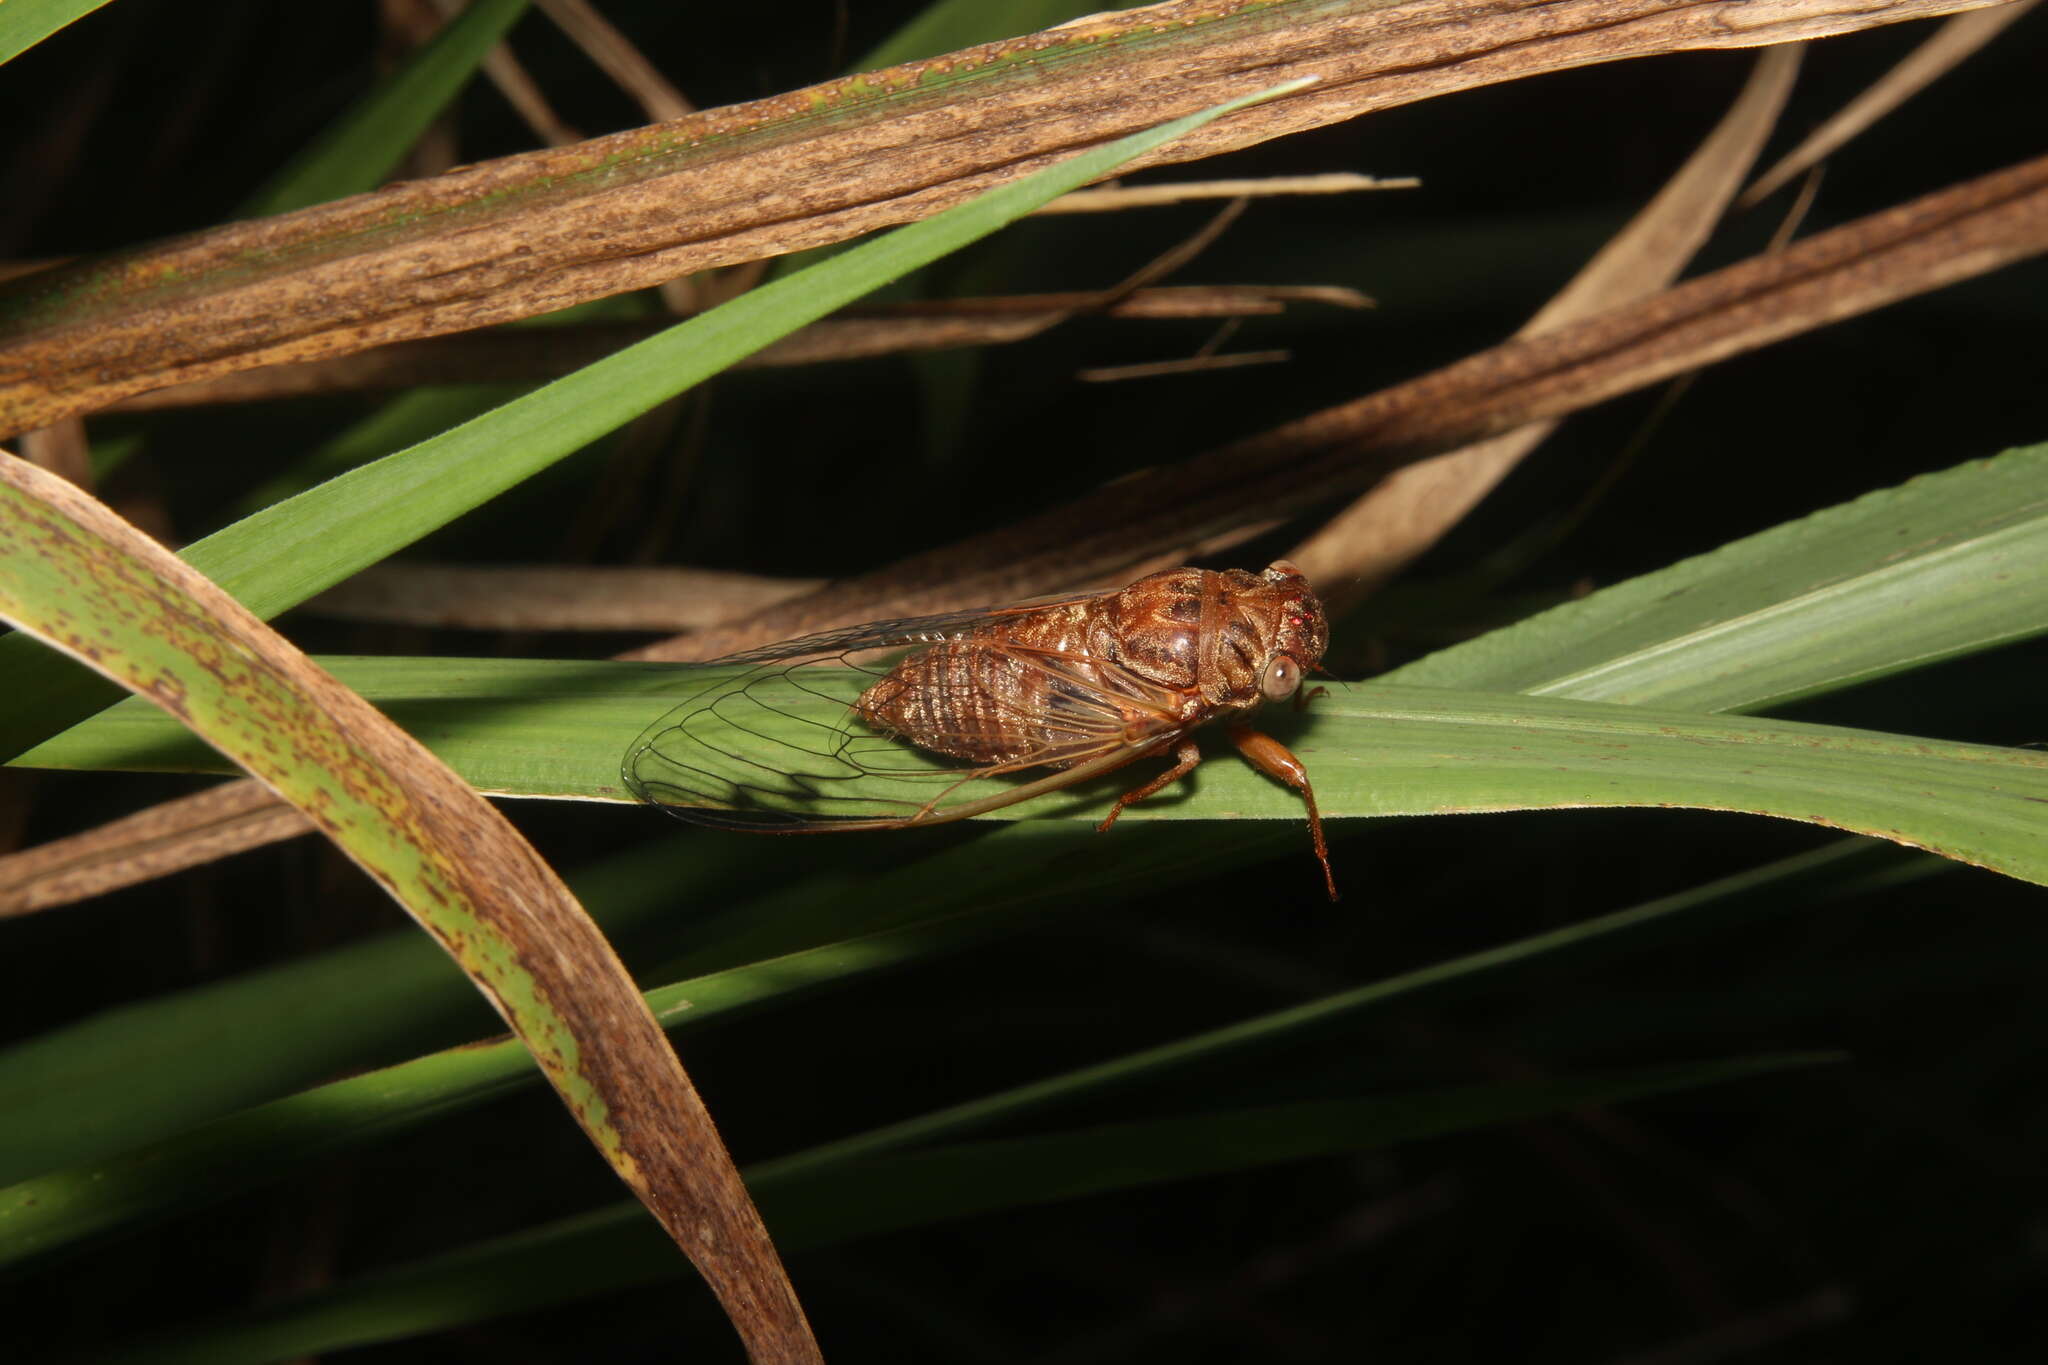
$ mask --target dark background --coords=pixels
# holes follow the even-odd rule
[[[2045,1224],[2041,889],[1966,868],[1894,883],[1792,893],[1713,933],[1400,1010],[1321,1052],[1059,1115],[1053,1127],[1201,1108],[1778,1050],[1842,1049],[1847,1063],[1578,1117],[966,1221],[797,1256],[791,1270],[834,1361],[2039,1360]],[[1260,203],[1175,282],[1351,284],[1379,300],[1369,314],[1305,309],[1248,323],[1230,348],[1290,347],[1292,364],[1117,385],[1076,384],[1075,369],[1187,355],[1211,324],[1082,321],[1025,345],[936,361],[885,361],[724,378],[685,427],[694,472],[658,545],[592,451],[422,546],[423,558],[683,562],[788,574],[847,574],[1039,510],[1127,470],[1172,460],[1457,359],[1507,336],[1661,184],[1734,97],[1752,58],[1715,52],[1582,70],[1410,106],[1148,179],[1352,170],[1423,178],[1421,191]],[[1322,905],[1300,852],[1230,879],[1079,906],[1003,946],[691,1035],[686,1055],[741,1160],[770,1156],[1150,1043],[1684,889],[1829,842],[1827,831],[1726,814],[1586,811],[1336,826],[1342,905]],[[2036,261],[1720,365],[1657,420],[1647,394],[1574,418],[1389,596],[1338,627],[1337,672],[1355,678],[1579,589],[1615,582],[1836,503],[2048,435],[2048,267]],[[214,224],[367,87],[378,44],[371,6],[178,5],[122,0],[19,59],[0,78],[0,257],[63,257]],[[0,1313],[36,1347],[135,1330],[516,1230],[617,1196],[550,1096],[532,1091],[306,1173],[304,1179],[0,1284]],[[340,860],[303,840],[6,928],[0,959],[0,1035],[15,1037],[394,926],[399,916]],[[2045,15],[2037,14],[1831,160],[1805,230],[1816,231],[2042,152]],[[916,11],[914,4],[690,6],[612,0],[605,11],[703,107],[824,80]],[[346,398],[95,422],[95,438],[142,432],[148,444],[104,492],[159,507],[181,542],[233,520],[235,498],[375,402]],[[723,1341],[707,1294],[686,1280],[360,1354],[376,1361],[661,1359]],[[1999,744],[2048,742],[2040,642],[1926,669],[1798,708],[1798,718]],[[1198,207],[1028,222],[923,276],[929,294],[1104,287],[1197,228]],[[1769,156],[1786,149],[1931,31],[1917,24],[1816,45]],[[22,783],[18,840],[30,844],[192,788],[171,778],[35,775]],[[601,654],[628,640],[383,631],[288,617],[285,630],[318,652]],[[527,17],[513,45],[568,121],[594,136],[640,119],[540,17]],[[519,806],[514,818],[564,868],[666,832],[610,808]],[[1496,590],[1424,619],[1401,607],[1533,526],[1559,534]],[[496,93],[479,84],[458,105],[464,160],[532,145]],[[1758,250],[1790,201],[1787,192],[1717,235],[1699,270]],[[1290,543],[1299,526],[1230,557],[1255,566]],[[972,397],[957,425],[932,404],[937,391]],[[580,500],[583,533],[564,534],[564,497]]]

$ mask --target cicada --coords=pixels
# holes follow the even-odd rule
[[[961,820],[1086,781],[1144,758],[1171,757],[1171,766],[1121,795],[1099,824],[1106,832],[1125,809],[1186,776],[1202,759],[1192,731],[1218,719],[1252,765],[1300,792],[1330,897],[1337,895],[1312,786],[1303,764],[1276,740],[1249,727],[1245,718],[1266,702],[1304,701],[1303,677],[1319,665],[1328,639],[1325,610],[1301,571],[1284,560],[1259,573],[1178,568],[1155,573],[1119,590],[962,613],[874,623],[792,640],[701,665],[705,682],[634,741],[622,764],[625,783],[636,796],[701,824],[776,831],[905,828]]]

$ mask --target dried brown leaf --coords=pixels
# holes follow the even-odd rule
[[[0,858],[0,916],[33,913],[101,895],[250,849],[312,831],[311,821],[258,782],[244,779],[220,784],[195,795],[163,803],[74,836],[56,840]]]
[[[345,619],[484,630],[605,631],[689,630],[758,611],[821,587],[821,580],[768,578],[715,570],[676,568],[462,566],[385,564],[364,572],[308,602],[302,610]]]
[[[1224,118],[1131,166],[1197,159],[1414,100],[1569,67],[1672,51],[1764,45],[1981,7],[1984,0],[1556,0],[1536,6],[1516,0],[1177,0],[1098,16],[1037,34],[556,149],[539,150],[265,220],[239,223],[16,280],[0,293],[0,432],[23,431],[163,385],[507,321],[706,269],[816,246],[936,212],[1086,147],[1299,76],[1317,80],[1300,92]]]
[[[1121,211],[1220,198],[1230,199],[1328,195],[1369,191],[1419,188],[1422,182],[1414,177],[1382,178],[1347,172],[1306,175],[1180,182],[1134,186],[1108,186],[1069,193],[1037,210],[1038,216]]]
[[[1100,383],[1121,382],[1140,379],[1179,376],[1212,371],[1288,362],[1293,354],[1285,349],[1260,351],[1202,354],[1174,360],[1135,363],[1123,365],[1094,367],[1077,371],[1075,377],[1082,382]]]

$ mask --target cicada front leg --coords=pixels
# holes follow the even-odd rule
[[[1229,727],[1230,736],[1245,758],[1260,770],[1299,791],[1305,801],[1315,852],[1325,874],[1327,891],[1332,902],[1339,899],[1328,855],[1326,840],[1312,788],[1304,765],[1283,745],[1271,737],[1241,724]]]

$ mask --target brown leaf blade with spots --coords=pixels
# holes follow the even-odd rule
[[[757,1360],[817,1360],[803,1312],[708,1113],[622,964],[559,879],[501,815],[428,751],[190,567],[67,482],[0,451],[0,615],[156,703],[291,802],[399,901],[462,966],[530,1051],[598,1149],[700,1268]]]

